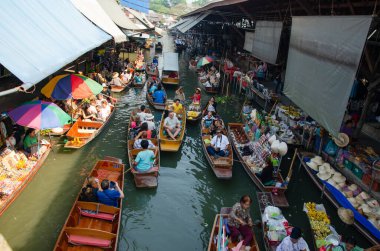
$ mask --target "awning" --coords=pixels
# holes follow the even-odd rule
[[[178,22],[169,26],[168,25],[168,29],[172,29],[176,27],[181,24],[182,24],[187,21],[188,21],[189,18],[185,18],[178,21]]]
[[[60,0],[53,1],[35,0],[4,0],[1,5],[0,12],[1,21],[0,24],[0,63],[3,65],[22,81],[26,83],[31,83],[35,84],[92,49],[97,47],[112,38],[109,35],[94,25],[80,13],[70,1]]]
[[[143,14],[133,9],[127,7],[123,7],[130,13],[138,20],[147,28],[151,29],[154,28],[154,25],[148,20],[146,18]]]
[[[113,21],[115,23],[120,27],[127,30],[142,30],[134,24],[126,15],[122,9],[120,5],[119,6],[115,0],[97,0],[97,2],[101,5],[104,10]]]
[[[210,14],[212,12],[207,12],[196,16],[190,17],[189,16],[189,20],[182,24],[177,27],[178,30],[183,33],[187,32],[189,30],[200,22]]]
[[[119,43],[127,41],[127,37],[115,24],[99,4],[97,1],[91,0],[71,0],[71,1],[79,11],[91,21],[106,32],[111,35],[112,35],[116,43]]]
[[[166,71],[179,71],[178,58],[178,53],[169,52],[165,52],[163,56],[163,70]]]

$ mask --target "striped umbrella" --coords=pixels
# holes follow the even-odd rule
[[[82,99],[90,97],[91,95],[95,95],[99,94],[102,90],[102,86],[98,83],[90,78],[82,75],[76,74],[66,74],[62,75],[59,75],[50,80],[42,89],[40,92],[49,98],[53,98],[57,100],[76,99]]]
[[[70,123],[71,117],[55,104],[54,103],[37,100],[35,101],[28,102],[10,111],[9,115],[15,123],[24,126],[31,128],[38,129],[49,129],[54,128],[61,127],[66,124]]]
[[[213,62],[213,59],[211,57],[207,56],[206,57],[202,57],[201,60],[200,58],[197,64],[198,69],[199,68],[203,66],[212,62]]]

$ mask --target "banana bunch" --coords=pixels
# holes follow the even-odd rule
[[[310,220],[311,227],[314,231],[315,237],[318,240],[325,239],[330,233],[331,235],[331,230],[329,229],[330,221],[330,220],[325,212],[316,210],[316,203],[312,202],[309,202],[305,204],[305,208],[307,209],[307,214]]]
[[[82,143],[82,142],[79,138],[75,137],[77,138],[75,138],[70,142],[74,145],[81,145]]]
[[[187,114],[188,117],[197,117],[198,116],[200,112],[192,111],[188,111]]]
[[[319,240],[324,239],[329,235],[331,234],[331,231],[328,226],[324,223],[320,221],[312,221],[314,220],[310,221],[312,229],[313,229],[315,236],[316,239]]]

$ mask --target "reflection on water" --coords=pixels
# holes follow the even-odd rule
[[[203,154],[201,145],[199,125],[188,125],[182,147],[178,153],[161,153],[161,165],[158,188],[151,190],[136,190],[130,173],[126,174],[124,209],[123,208],[119,242],[119,250],[206,250],[215,214],[224,206],[231,206],[244,194],[250,194],[256,202],[255,194],[256,188],[239,163],[235,161],[232,179],[227,181],[217,180]],[[34,179],[19,197],[0,219],[0,232],[4,234],[14,250],[51,250],[69,212],[86,175],[97,160],[107,155],[119,157],[127,164],[127,124],[131,110],[145,103],[145,90],[132,89],[114,96],[119,100],[115,116],[99,137],[82,149],[64,151],[60,146],[56,147]],[[325,199],[320,200],[320,193],[312,184],[304,172],[295,169],[293,179],[289,186],[288,197],[292,207],[283,212],[293,224],[301,226],[304,230],[310,230],[305,216],[302,210],[302,203],[311,199],[325,203],[334,223],[339,231],[354,232],[351,228],[344,228],[337,218],[335,211]],[[180,55],[180,67],[181,81],[187,97],[191,96],[198,84],[196,74],[188,70],[188,60],[185,55]],[[226,123],[237,121],[243,100],[233,95],[233,100],[227,104],[218,104],[218,110]],[[259,219],[258,205],[253,203],[252,216]],[[173,48],[164,38],[164,52]],[[155,120],[159,121],[162,113],[154,111]],[[174,97],[174,89],[167,88],[168,96]],[[261,230],[256,232],[258,241],[262,242]],[[209,98],[206,94],[202,94],[204,104]],[[306,233],[306,240],[311,244],[310,235]],[[307,192],[300,193],[301,187]]]

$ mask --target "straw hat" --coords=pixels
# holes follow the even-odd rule
[[[370,207],[377,208],[379,207],[379,202],[378,201],[374,199],[371,199],[367,201],[367,203]]]
[[[372,211],[371,207],[367,204],[362,204],[360,207],[365,215],[367,215],[371,213]]]
[[[356,184],[350,184],[352,185],[348,186],[348,189],[351,191],[356,191],[358,188]]]
[[[198,87],[198,88],[195,89],[201,92],[201,88]]]
[[[104,83],[102,85],[103,88],[108,86]]]
[[[323,161],[321,157],[319,156],[316,156],[310,160],[314,162],[318,165],[322,165],[323,163]]]
[[[357,196],[359,196],[364,200],[366,200],[370,198],[370,197],[367,193],[363,191],[364,192],[362,192]]]
[[[351,198],[347,198],[347,199],[351,204],[353,207],[357,208],[359,205],[357,201],[356,202],[355,198],[349,197]]]
[[[313,170],[318,172],[319,171],[318,167],[316,163],[312,161],[310,161],[305,164],[308,166]]]
[[[119,73],[118,72],[114,72],[112,75],[112,78],[116,78],[119,77]]]
[[[320,166],[319,169],[319,171],[317,175],[321,180],[328,180],[331,176],[329,172],[328,173],[324,166]]]
[[[337,138],[334,137],[333,139],[336,145],[342,148],[347,146],[349,143],[349,136],[347,134],[343,133],[339,133]]]
[[[154,115],[152,114],[148,114],[146,118],[148,120],[153,120],[154,119]]]
[[[340,172],[336,172],[333,177],[334,181],[337,183],[343,183],[347,180],[346,179]]]
[[[276,140],[271,144],[271,148],[272,152],[277,153],[279,152],[279,149],[280,141]]]
[[[353,197],[353,192],[347,189],[348,190],[343,191],[343,195],[344,194],[346,198],[350,198]]]
[[[327,184],[328,183],[333,186],[335,186],[333,187],[337,186],[336,182],[331,178],[330,178],[327,180]]]
[[[354,215],[352,211],[352,210],[341,207],[339,208],[338,209],[338,215],[341,220],[346,224],[351,225],[354,223]]]
[[[331,171],[331,167],[328,163],[324,163],[324,164],[319,166],[319,168],[321,168],[327,172],[330,173]]]
[[[363,199],[359,196],[356,196],[355,199],[359,205],[361,205],[365,203]]]

